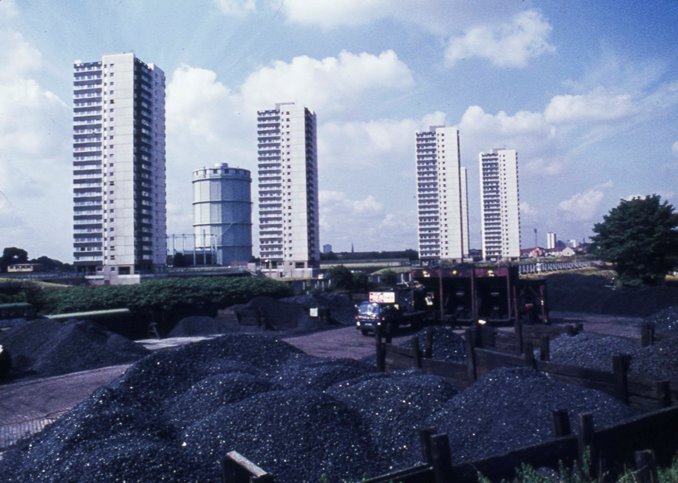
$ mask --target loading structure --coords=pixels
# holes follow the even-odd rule
[[[448,267],[422,268],[413,269],[411,275],[412,280],[424,286],[428,297],[432,300],[435,320],[452,325],[467,325],[476,323],[498,325],[509,325],[519,320],[535,323],[549,323],[546,284],[544,279],[520,279],[518,266],[478,266],[465,264]]]

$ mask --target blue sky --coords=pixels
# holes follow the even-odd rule
[[[468,168],[471,247],[480,247],[478,152],[498,147],[514,148],[519,152],[522,246],[534,246],[534,228],[542,246],[548,231],[555,231],[561,240],[589,238],[593,224],[624,197],[657,193],[676,206],[678,195],[678,1],[602,1],[314,0],[66,1],[0,0],[0,247],[20,246],[34,256],[46,255],[71,262],[71,109],[73,60],[96,60],[104,53],[132,51],[145,62],[159,65],[167,75],[167,192],[169,233],[191,233],[191,171],[221,161],[256,172],[256,111],[282,101],[299,101],[316,111],[318,120],[321,244],[330,243],[338,251],[416,248],[414,131],[443,123],[460,128],[462,164]]]

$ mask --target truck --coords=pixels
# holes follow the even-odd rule
[[[357,313],[355,317],[356,328],[365,336],[375,332],[379,326],[387,333],[394,333],[402,326],[408,325],[415,328],[422,324],[428,317],[433,306],[431,297],[426,294],[422,286],[416,282],[409,284],[402,284],[392,289],[369,292],[368,299],[360,303],[357,307]]]

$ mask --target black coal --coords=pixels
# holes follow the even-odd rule
[[[624,354],[631,356],[630,373],[637,376],[658,380],[668,380],[678,378],[678,338],[671,338],[659,341],[653,345],[641,347],[640,341],[621,337],[595,335],[582,332],[574,336],[563,335],[551,341],[551,360],[560,363],[579,366],[608,372],[612,372],[612,356]]]
[[[412,465],[421,460],[417,429],[433,426],[450,435],[454,461],[472,459],[551,438],[551,408],[567,408],[574,412],[594,411],[595,423],[602,426],[630,416],[634,412],[602,393],[558,383],[530,370],[498,369],[459,394],[443,379],[413,370],[382,375],[359,361],[316,359],[277,339],[261,335],[237,334],[157,352],[135,363],[124,375],[98,391],[44,431],[22,441],[6,452],[0,466],[4,481],[97,481],[132,480],[219,481],[219,460],[234,449],[274,475],[278,482],[318,481],[324,474],[329,481],[352,481]]]
[[[552,412],[557,409],[567,409],[571,417],[571,427],[576,428],[574,418],[578,413],[592,412],[596,427],[605,427],[637,414],[634,410],[605,394],[591,389],[556,382],[536,371],[526,368],[499,368],[488,373],[467,389],[448,400],[427,422],[440,432],[448,434],[453,462],[471,461],[506,452],[516,448],[540,443],[553,438],[553,423]]]
[[[12,358],[13,375],[25,377],[44,377],[132,362],[146,356],[149,351],[123,336],[113,333],[94,323],[87,321],[71,320],[59,322],[48,319],[37,319],[31,321],[27,321],[0,335],[0,344],[6,347]]]

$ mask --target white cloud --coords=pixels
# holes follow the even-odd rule
[[[449,65],[453,65],[463,59],[474,57],[488,59],[494,66],[516,68],[525,67],[530,59],[555,51],[555,47],[549,43],[549,38],[552,28],[548,21],[536,10],[527,10],[515,15],[509,23],[494,26],[482,25],[473,27],[465,31],[464,35],[451,39],[445,53],[446,60]]]
[[[18,13],[16,5],[15,0],[0,0],[0,19],[5,18],[7,19],[15,17]]]
[[[379,247],[383,250],[402,249],[413,246],[416,240],[415,218],[413,212],[394,212],[388,209],[373,196],[369,195],[361,199],[354,199],[342,191],[320,190],[319,194],[320,212],[320,235],[322,240],[331,240],[335,251],[348,250],[352,244],[356,250],[364,250]],[[351,229],[346,229],[349,224]]]
[[[252,111],[266,107],[271,107],[277,102],[294,100],[307,105],[318,112],[327,113],[344,110],[368,93],[376,94],[381,90],[404,90],[415,84],[408,66],[402,62],[392,50],[387,50],[378,55],[366,53],[354,54],[343,50],[337,57],[327,57],[320,60],[305,56],[294,57],[291,62],[275,61],[251,74],[245,81],[241,90],[245,106]]]
[[[35,48],[27,42],[21,34],[12,30],[0,30],[0,81],[12,80],[25,75],[41,67],[42,59],[41,53]]]
[[[319,129],[319,149],[321,160],[325,165],[344,169],[348,166],[357,167],[377,167],[387,164],[391,167],[398,166],[397,160],[403,158],[410,163],[413,150],[414,136],[415,131],[426,129],[430,126],[446,124],[444,112],[435,112],[426,115],[419,119],[389,119],[366,121],[334,122],[323,123]],[[348,138],[351,142],[347,143]]]
[[[581,95],[557,95],[551,99],[544,112],[546,120],[553,123],[572,123],[589,122],[610,121],[626,117],[633,113],[635,109],[630,95],[626,94],[613,95],[602,89],[597,89],[589,93]]]
[[[282,3],[282,8],[292,23],[315,25],[325,29],[341,26],[353,26],[367,23],[382,17],[393,7],[388,0],[345,0],[341,1],[331,0],[287,0]]]
[[[524,163],[523,168],[521,172],[529,174],[544,175],[553,176],[560,175],[568,165],[568,160],[557,160],[549,163],[542,158],[535,158]]]
[[[290,22],[310,26],[319,27],[326,30],[341,27],[362,25],[385,19],[391,19],[407,25],[413,25],[438,35],[448,34],[455,31],[460,31],[470,24],[477,24],[486,21],[490,18],[507,18],[523,9],[525,4],[517,4],[500,0],[475,0],[471,8],[466,0],[428,0],[415,2],[411,0],[312,0],[286,0],[282,2],[273,2],[272,9],[280,6]]]
[[[257,8],[257,4],[256,0],[214,0],[215,4],[222,14],[229,16],[241,16],[255,12]]]
[[[532,220],[536,219],[540,212],[539,210],[530,204],[526,201],[521,201],[519,206],[521,218],[525,220]]]
[[[561,201],[558,205],[558,209],[564,216],[567,221],[590,221],[595,218],[599,211],[599,207],[604,197],[604,192],[595,188],[590,190],[580,193],[574,195],[568,199]]]
[[[678,157],[678,141],[677,141],[673,143],[672,148],[672,152],[674,156]]]

